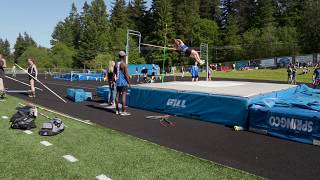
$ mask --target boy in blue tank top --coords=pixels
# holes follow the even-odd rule
[[[192,78],[192,82],[197,81],[198,81],[199,73],[199,66],[198,68],[197,63],[194,63],[196,64],[192,66],[191,71]]]
[[[130,85],[128,70],[127,66],[125,62],[126,53],[124,51],[120,51],[119,54],[120,61],[116,64],[114,72],[116,76],[116,86],[117,91],[115,100],[116,108],[116,114],[118,114],[124,116],[131,115],[130,113],[126,112],[126,96],[128,88]],[[122,110],[120,113],[119,104],[119,99],[120,93],[122,96]]]

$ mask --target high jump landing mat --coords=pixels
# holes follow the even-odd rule
[[[222,81],[200,81],[198,82],[176,82],[145,84],[139,85],[132,87],[129,95],[128,102],[129,106],[158,112],[186,117],[231,126],[241,126],[251,131],[309,144],[320,145],[320,90],[311,89],[305,85],[299,85],[299,86],[283,84]]]
[[[232,126],[240,126],[247,127],[248,107],[251,99],[264,94],[286,90],[295,86],[284,84],[258,83],[246,82],[223,81],[200,81],[196,82],[175,82],[159,83],[143,84],[132,87],[128,100],[128,105],[132,107],[171,114],[181,116]]]

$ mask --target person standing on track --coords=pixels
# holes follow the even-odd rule
[[[192,82],[197,82],[198,81],[199,73],[199,66],[198,68],[197,63],[196,61],[195,65],[192,66],[191,71],[192,78]]]
[[[17,66],[13,65],[11,70],[12,72],[12,77],[16,77],[16,67]]]
[[[6,68],[6,61],[3,57],[1,53],[0,55],[0,99],[3,99],[5,96],[5,89],[3,79],[4,81],[5,76],[5,72],[4,68]]]
[[[124,51],[120,51],[119,54],[120,61],[117,64],[115,68],[114,72],[116,76],[116,86],[117,91],[115,100],[116,108],[116,114],[118,114],[124,116],[131,115],[130,113],[126,112],[126,96],[128,88],[130,85],[128,70],[128,68],[125,62],[126,53]],[[122,111],[120,111],[119,106],[119,96],[122,95]]]
[[[198,64],[203,65],[205,62],[204,61],[200,59],[199,53],[193,49],[192,49],[185,45],[183,41],[180,39],[174,39],[174,41],[175,49],[181,52],[185,53],[186,56],[190,57],[198,63]]]
[[[30,93],[29,97],[34,98],[36,97],[35,92],[35,79],[37,79],[38,73],[37,66],[36,68],[35,60],[33,58],[29,58],[28,61],[29,66],[27,70],[29,74],[33,75],[31,76],[29,75],[30,86],[31,88],[31,95]]]
[[[115,78],[114,70],[115,66],[115,62],[114,61],[110,61],[110,63],[108,69],[107,76],[109,88],[109,98],[108,103],[110,106],[113,105],[114,101],[114,96],[115,82],[114,84]]]

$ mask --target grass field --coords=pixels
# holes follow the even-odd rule
[[[20,130],[9,129],[10,124],[8,119],[1,119],[3,115],[11,117],[16,111],[15,109],[22,100],[12,97],[8,97],[6,102],[0,102],[0,178],[8,180],[14,179],[94,179],[97,175],[104,174],[113,179],[184,179],[261,179],[261,178],[241,171],[229,168],[182,153],[141,140],[128,135],[95,125],[88,125],[67,119],[63,119],[67,127],[63,133],[53,137],[41,137],[37,133],[42,123],[48,120],[40,116],[36,119],[37,128],[32,130],[34,134],[28,135]],[[75,156],[80,161],[71,163],[61,157],[68,154]],[[45,147],[39,143],[44,140],[50,142],[53,146]],[[52,118],[54,115],[39,110]]]
[[[213,78],[230,78],[249,79],[268,80],[283,81],[287,81],[287,70],[285,69],[260,69],[256,70],[236,71],[225,72],[219,71],[214,71],[213,74]],[[297,75],[297,82],[307,83],[311,83],[312,81],[312,74],[314,70],[310,68],[310,72],[306,75],[302,74],[302,69],[299,69]],[[206,73],[202,73],[201,76],[204,77],[206,76]]]

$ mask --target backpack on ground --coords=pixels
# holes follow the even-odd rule
[[[32,107],[28,106],[24,106],[26,107],[19,108],[17,112],[11,117],[10,122],[12,122],[11,124],[11,128],[14,129],[30,130],[31,129],[36,128],[35,120],[36,118],[36,110]]]
[[[57,118],[54,118],[48,121],[50,122],[47,123],[43,123],[42,127],[39,132],[40,135],[43,136],[53,136],[58,134],[64,131],[64,127],[65,127],[64,123],[62,122],[63,121]]]

